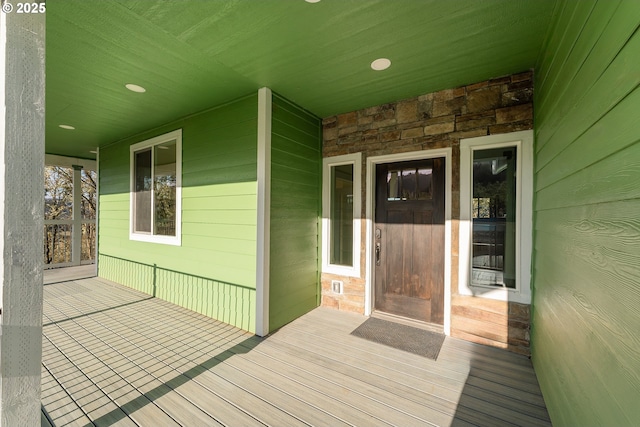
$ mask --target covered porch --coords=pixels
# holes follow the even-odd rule
[[[533,368],[528,358],[505,351],[447,337],[436,361],[371,342],[349,335],[366,317],[321,307],[263,338],[99,277],[90,277],[89,266],[45,271],[42,383],[42,425],[194,426],[233,425],[488,425],[551,425]]]

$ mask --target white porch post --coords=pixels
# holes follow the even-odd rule
[[[40,401],[42,323],[43,215],[44,172],[45,20],[45,14],[17,14],[15,9],[8,14],[10,6],[3,0],[0,16],[0,245],[0,367],[0,426],[36,426],[41,424]]]
[[[272,103],[272,93],[269,88],[265,87],[258,90],[258,138],[257,145],[258,149],[257,168],[257,255],[256,282],[256,335],[265,336],[269,333],[270,281],[270,240],[271,178],[271,147]]]

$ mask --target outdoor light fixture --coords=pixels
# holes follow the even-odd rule
[[[75,127],[70,125],[62,124],[60,124],[59,127],[63,129],[71,130],[75,130]]]
[[[128,90],[139,93],[143,93],[147,91],[146,90],[144,87],[134,84],[126,84],[125,86]]]
[[[308,3],[317,3],[321,1],[322,0],[304,0]]]
[[[385,70],[390,67],[391,63],[390,59],[384,58],[380,58],[375,60],[371,63],[371,68],[374,70],[378,71]]]

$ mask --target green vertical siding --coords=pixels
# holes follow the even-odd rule
[[[255,328],[255,316],[257,196],[257,94],[179,121],[100,150],[100,196],[99,275],[187,308],[253,332]],[[129,145],[179,128],[183,129],[182,200],[182,243],[181,247],[129,240]]]
[[[535,97],[536,163],[534,284],[532,350],[534,366],[554,425],[637,425],[640,421],[640,241],[640,51],[640,1],[588,1],[558,2],[555,21],[536,72]]]
[[[319,289],[318,261],[319,221],[321,198],[321,127],[319,119],[278,96],[274,94],[273,102],[271,165],[270,256],[270,265],[269,320],[270,330],[274,330],[316,307]]]

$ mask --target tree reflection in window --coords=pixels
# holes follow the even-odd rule
[[[408,168],[389,170],[387,177],[387,201],[404,201],[427,200],[431,200],[433,196],[432,189],[432,167],[422,168],[412,168]]]

